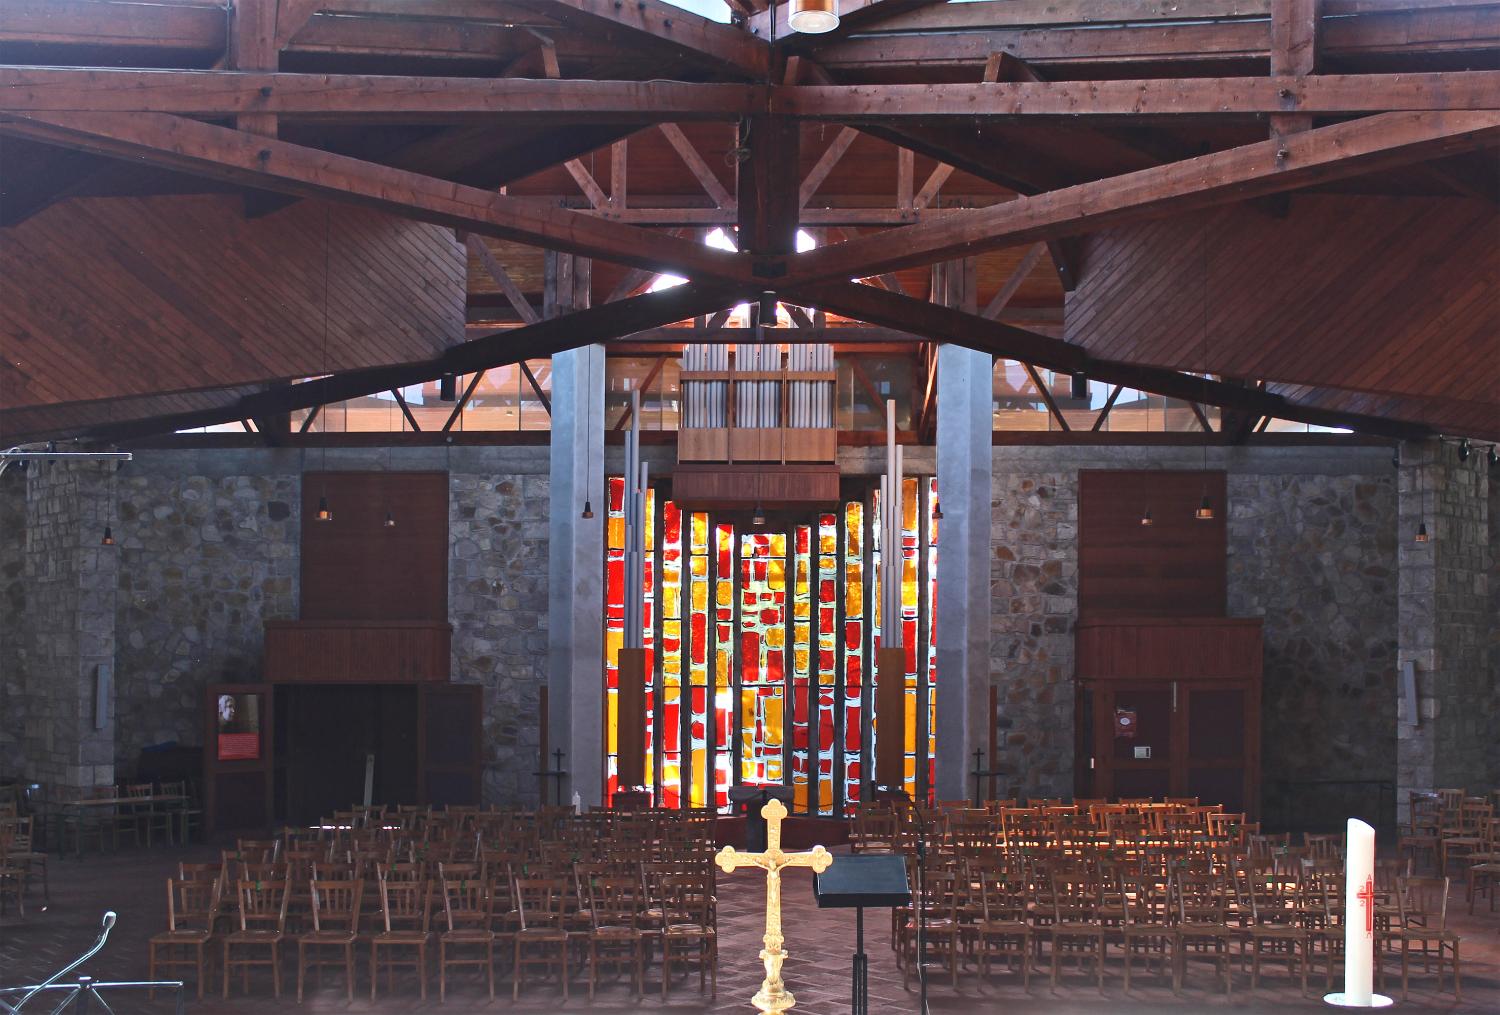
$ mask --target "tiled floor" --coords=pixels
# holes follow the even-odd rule
[[[86,968],[97,979],[134,979],[146,976],[146,939],[165,925],[165,880],[178,859],[211,859],[217,856],[200,848],[193,851],[138,851],[82,861],[52,860],[52,905],[43,912],[38,901],[23,921],[11,915],[0,920],[0,986],[34,982],[64,964],[94,940],[102,911],[114,908],[120,920],[105,951]],[[594,1004],[586,1001],[586,980],[575,980],[573,999],[565,1006],[555,988],[534,987],[513,1006],[507,978],[496,983],[503,996],[490,1005],[482,985],[470,978],[451,989],[446,1004],[437,1002],[435,977],[428,1002],[417,1001],[414,980],[397,981],[397,996],[369,1003],[367,975],[361,967],[355,1003],[346,1003],[341,983],[331,974],[300,1009],[295,1000],[295,962],[287,962],[289,991],[279,1007],[289,1011],[330,1012],[486,1011],[567,1012],[657,1010],[672,1012],[747,1012],[763,971],[757,958],[763,926],[762,881],[749,871],[722,880],[720,890],[721,961],[718,998],[710,1002],[697,994],[697,975],[679,982],[665,1006],[659,1000],[659,980],[648,973],[647,995],[637,1003],[621,982],[603,988]],[[1304,996],[1277,966],[1254,998],[1247,996],[1248,976],[1237,974],[1234,998],[1227,1006],[1207,964],[1189,974],[1188,987],[1179,999],[1153,978],[1138,976],[1125,995],[1118,960],[1109,963],[1103,995],[1087,977],[1071,976],[1054,995],[1044,975],[1034,974],[1030,993],[1003,976],[986,985],[972,972],[961,976],[957,990],[936,970],[930,992],[933,1012],[1194,1012],[1225,1007],[1254,1012],[1327,1010],[1317,995]],[[785,924],[789,959],[783,976],[805,1015],[831,1015],[848,1011],[854,913],[815,908],[807,872],[797,871],[787,874]],[[1406,1011],[1500,1012],[1500,915],[1456,916],[1456,927],[1463,935],[1464,1003],[1455,1003],[1450,989],[1436,994],[1433,976],[1416,979]],[[917,1011],[917,992],[905,988],[889,947],[888,912],[870,911],[866,920],[872,1013]],[[252,996],[229,999],[189,1000],[188,1012],[247,1015],[275,1009],[268,980],[252,981]],[[168,1013],[173,1003],[160,994],[153,1004],[138,996],[111,995],[111,1007],[118,1013]],[[26,1010],[52,1010],[33,1003]]]

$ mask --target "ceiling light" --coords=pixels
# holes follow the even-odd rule
[[[1459,440],[1458,449],[1458,458],[1460,462],[1468,461],[1471,451],[1471,445],[1467,438]]]
[[[392,512],[388,510],[385,515],[384,526],[386,528],[392,528],[396,527],[396,520],[395,520]]]
[[[112,546],[116,544],[113,536],[111,527],[106,524],[101,541],[101,545],[106,546]]]
[[[752,524],[756,527],[763,527],[766,523],[766,517],[761,505],[757,502],[752,518]]]
[[[1144,511],[1140,519],[1140,525],[1144,527],[1149,527],[1154,524],[1151,511],[1148,506]]]
[[[317,510],[315,516],[316,520],[320,522],[330,522],[334,519],[328,504],[326,495],[321,495],[318,502]]]
[[[1429,535],[1424,520],[1419,525],[1414,538],[1416,543],[1427,543],[1429,540]]]
[[[581,516],[584,519],[592,519],[594,515],[590,501],[586,499]]]
[[[1500,450],[1497,450],[1497,446],[1492,444],[1487,451],[1487,463],[1493,468],[1500,464]]]
[[[442,374],[439,383],[439,400],[446,402],[456,401],[457,395],[457,377],[453,374]]]
[[[1195,517],[1199,520],[1211,520],[1216,516],[1210,499],[1206,492],[1205,492],[1195,513]]]
[[[1087,375],[1083,372],[1076,372],[1071,375],[1070,382],[1070,394],[1072,399],[1077,400],[1086,400],[1088,397],[1088,382]]]
[[[830,32],[839,26],[839,17],[837,11],[837,0],[792,0],[790,9],[789,24],[793,31],[809,34],[820,34]]]
[[[935,501],[932,514],[932,520],[942,520],[944,516],[941,507],[940,501]]]

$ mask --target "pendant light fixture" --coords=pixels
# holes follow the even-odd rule
[[[1470,455],[1471,451],[1471,446],[1468,438],[1464,438],[1459,441],[1457,450],[1459,462],[1466,462]]]
[[[806,34],[820,34],[832,31],[839,26],[840,21],[837,9],[837,0],[791,0],[788,23],[793,31]]]
[[[446,373],[440,376],[439,385],[439,400],[445,402],[454,402],[457,398],[457,376],[451,373]]]
[[[944,516],[941,507],[940,500],[935,499],[931,518],[936,521],[942,520]]]
[[[326,445],[322,452],[321,461],[323,476],[322,481],[323,485],[315,514],[315,520],[319,522],[330,522],[334,519],[326,495]]]
[[[1207,313],[1207,290],[1206,285],[1208,273],[1206,218],[1200,234],[1201,266],[1200,270],[1202,319],[1202,367],[1205,392],[1204,402],[1208,403],[1208,378],[1210,358],[1209,351],[1209,337]],[[1200,521],[1214,520],[1215,515],[1214,508],[1207,489],[1206,474],[1208,470],[1207,451],[1208,439],[1205,435],[1203,446],[1203,462],[1204,480],[1200,503],[1193,516]]]
[[[1195,517],[1199,520],[1212,520],[1215,516],[1215,512],[1210,498],[1205,488],[1199,505],[1195,512]]]
[[[115,542],[112,532],[110,520],[115,512],[115,476],[118,466],[110,466],[109,481],[109,495],[106,522],[100,542],[102,546],[114,546]]]
[[[761,504],[757,501],[752,518],[752,525],[756,527],[764,527],[767,520]]]
[[[588,494],[588,485],[591,472],[591,417],[592,403],[591,398],[586,404],[586,410],[584,434],[586,451],[585,490],[585,500],[581,514],[581,519],[590,520],[594,518],[594,513]]]
[[[1143,527],[1149,527],[1154,524],[1151,511],[1149,506],[1147,506],[1141,516],[1139,524]]]
[[[397,525],[392,511],[388,503],[383,526],[385,529],[392,529]],[[393,459],[392,450],[388,445],[387,450],[387,461],[386,474],[388,478],[392,471],[392,467]],[[387,490],[389,490],[389,481],[387,481]]]
[[[1421,516],[1414,537],[1414,542],[1421,544],[1429,543],[1430,538],[1425,520],[1427,501],[1427,492],[1422,467],[1419,466],[1416,475],[1417,481],[1422,484],[1420,495]],[[1439,455],[1441,452],[1441,442],[1438,446]]]
[[[1492,444],[1489,448],[1486,455],[1488,464],[1492,469],[1500,464],[1500,450],[1497,450],[1497,446]]]

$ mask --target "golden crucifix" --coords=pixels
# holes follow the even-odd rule
[[[781,869],[791,866],[808,867],[821,874],[835,859],[819,844],[809,852],[787,853],[780,848],[782,821],[789,813],[779,800],[772,799],[763,806],[761,813],[767,824],[767,849],[760,853],[740,853],[730,846],[724,847],[717,856],[717,864],[728,874],[741,867],[760,867],[767,873],[766,931],[763,940],[764,946],[759,956],[764,964],[766,976],[752,1002],[763,1015],[779,1015],[792,1009],[795,1003],[793,995],[786,991],[781,976],[781,968],[786,957],[781,920]]]

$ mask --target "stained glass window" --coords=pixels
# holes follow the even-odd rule
[[[738,783],[786,783],[793,787],[796,813],[845,814],[860,800],[872,747],[872,653],[883,633],[870,569],[876,566],[878,499],[846,501],[838,512],[823,512],[782,527],[753,527],[661,500],[648,495],[643,643],[648,651],[646,782],[659,806],[727,808],[729,786]],[[906,660],[905,784],[913,792],[930,791],[933,777],[934,629],[931,617],[936,556],[935,484],[928,478],[906,480],[901,535],[901,631]],[[618,650],[624,641],[624,483],[613,476],[608,485],[605,554],[606,735],[608,792],[618,790]]]

